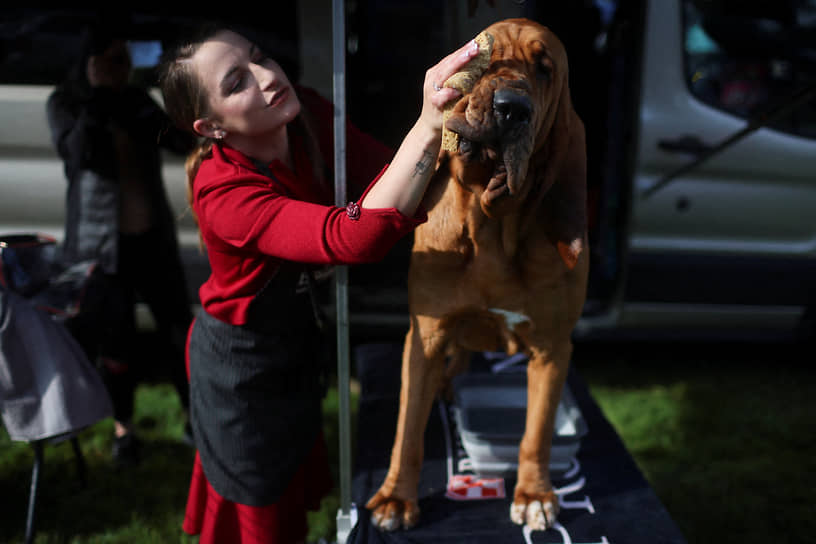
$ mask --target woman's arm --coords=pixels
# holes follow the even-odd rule
[[[205,241],[210,250],[229,252],[237,249],[260,253],[290,261],[317,264],[355,264],[379,261],[397,241],[425,220],[425,216],[413,217],[397,213],[392,209],[365,210],[354,219],[350,219],[347,209],[317,204],[290,198],[277,191],[263,175],[254,173],[246,173],[241,176],[229,176],[222,182],[212,183],[206,188],[197,192],[194,206]]]
[[[445,104],[460,95],[459,91],[451,88],[438,88],[452,75],[458,71],[478,53],[478,46],[475,41],[471,41],[464,46],[448,56],[426,72],[423,88],[423,107],[419,118],[403,140],[391,164],[381,178],[368,192],[361,203],[362,208],[395,208],[407,216],[412,216],[417,210],[432,175],[441,144],[442,126],[442,111]]]

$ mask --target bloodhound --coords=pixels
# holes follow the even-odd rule
[[[524,351],[529,357],[527,372],[528,401],[525,432],[520,444],[517,479],[510,516],[513,521],[541,531],[553,526],[560,507],[549,476],[550,450],[556,412],[572,353],[571,334],[584,305],[588,272],[586,224],[586,159],[584,125],[572,107],[568,83],[567,55],[561,41],[547,28],[525,18],[497,22],[485,30],[494,38],[490,62],[470,92],[458,99],[445,126],[457,135],[458,151],[441,150],[436,172],[424,200],[430,218],[416,230],[409,275],[410,328],[404,343],[399,414],[389,470],[378,492],[367,502],[374,524],[386,530],[411,527],[418,522],[417,486],[423,457],[423,434],[433,402],[455,372],[462,369],[473,351],[505,350],[509,353]]]

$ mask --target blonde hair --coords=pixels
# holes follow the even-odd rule
[[[193,218],[198,222],[193,206],[193,183],[202,161],[212,154],[213,139],[203,138],[193,130],[193,122],[209,115],[209,99],[202,83],[193,69],[192,58],[203,43],[215,35],[219,30],[218,26],[209,25],[204,27],[191,39],[175,47],[163,61],[159,69],[159,84],[167,114],[179,129],[190,132],[199,137],[198,145],[191,151],[185,162],[185,169],[187,180],[187,198]]]

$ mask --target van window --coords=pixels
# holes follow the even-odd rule
[[[816,0],[685,0],[684,5],[684,32],[685,76],[691,93],[704,103],[745,119],[751,119],[779,109],[801,90],[816,83],[816,7]],[[812,94],[810,100],[768,124],[774,129],[810,138],[816,138],[816,98]]]
[[[162,54],[162,43],[158,40],[151,40],[147,41],[128,41],[127,46],[135,69],[146,68],[154,68],[159,64]]]

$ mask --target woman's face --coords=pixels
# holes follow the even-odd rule
[[[224,131],[228,137],[238,138],[259,136],[280,130],[300,113],[300,103],[287,77],[280,66],[242,36],[229,31],[222,31],[201,45],[191,59],[208,95],[210,104],[210,116],[200,125],[197,121],[196,130],[206,136],[215,136],[207,133],[208,129]]]

